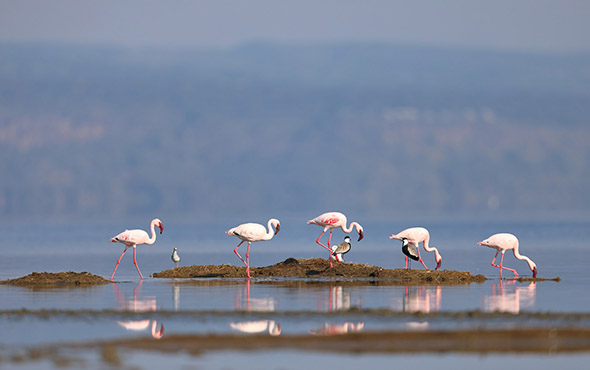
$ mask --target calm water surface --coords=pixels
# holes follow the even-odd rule
[[[541,326],[546,327],[590,326],[587,317],[540,319],[525,314],[542,312],[565,313],[588,313],[590,305],[587,242],[590,232],[590,222],[496,223],[434,223],[430,227],[432,242],[443,254],[443,269],[469,271],[492,279],[484,283],[456,286],[351,286],[333,281],[325,284],[294,286],[286,282],[255,279],[248,283],[243,278],[232,281],[211,279],[188,284],[170,279],[154,279],[148,275],[173,267],[170,257],[173,247],[179,248],[183,265],[224,263],[239,266],[239,261],[232,251],[239,240],[223,235],[223,230],[235,225],[168,225],[154,246],[138,246],[138,263],[146,279],[140,282],[129,252],[123,259],[115,277],[118,283],[88,288],[40,290],[0,285],[0,326],[4,335],[0,339],[0,347],[8,352],[29,346],[83,340],[112,339],[156,335],[163,324],[166,335],[179,334],[233,333],[243,335],[257,332],[276,333],[279,324],[281,335],[412,329],[422,330],[485,327]],[[120,245],[107,242],[109,237],[123,230],[116,225],[12,225],[0,234],[0,279],[16,278],[34,271],[87,271],[108,278],[122,249]],[[454,363],[485,367],[499,360],[515,367],[522,363],[531,364],[535,356],[507,356],[423,355],[417,356],[381,355],[346,356],[331,354],[301,354],[287,350],[279,359],[294,356],[312,364],[341,361],[343,368],[357,368],[371,362],[382,366],[390,361],[414,363],[416,357],[445,369]],[[562,281],[522,282],[499,279],[498,269],[489,266],[495,251],[475,244],[487,236],[500,231],[514,232],[521,240],[521,252],[537,262],[540,277],[551,278],[560,277]],[[322,249],[313,242],[322,229],[294,224],[290,232],[286,222],[274,240],[254,244],[251,250],[251,265],[266,266],[289,258],[325,257]],[[398,268],[404,266],[400,243],[388,240],[388,235],[406,226],[378,224],[365,227],[366,237],[345,256],[347,261],[379,265],[386,268]],[[231,351],[230,355],[212,352],[197,359],[190,356],[174,356],[177,365],[189,364],[211,368],[236,368],[248,363],[270,368],[278,359],[274,353],[251,354]],[[537,368],[551,368],[558,363],[578,364],[588,360],[588,355],[548,357]],[[171,359],[163,355],[135,354],[129,363],[141,367],[161,361],[169,364]],[[517,270],[523,277],[532,275],[524,261],[515,260],[511,253],[506,253],[504,264]],[[447,315],[465,311],[518,313],[485,318]],[[21,315],[11,310],[34,310],[56,309],[57,313],[46,315]],[[433,255],[424,252],[423,257],[429,267],[434,265]],[[335,231],[333,241],[340,242],[344,234]],[[424,319],[420,313],[442,313]],[[275,368],[291,368],[284,362]],[[503,277],[513,277],[509,271]],[[412,268],[423,268],[415,263]],[[128,225],[141,228],[145,225]]]

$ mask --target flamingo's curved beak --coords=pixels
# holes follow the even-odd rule
[[[534,267],[532,273],[533,271],[533,278],[536,278],[537,272],[537,267]]]
[[[359,241],[363,239],[364,235],[363,230],[360,230],[359,233],[359,237],[357,241]]]
[[[277,224],[276,227],[275,231],[275,235],[279,233],[278,232],[280,231],[280,224]]]
[[[437,266],[436,266],[435,270],[438,270],[440,267],[442,263],[442,259],[437,262]]]
[[[162,223],[161,222],[158,226],[160,229],[160,235],[161,233],[162,235],[164,228]]]

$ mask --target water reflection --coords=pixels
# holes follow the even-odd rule
[[[328,287],[327,294],[324,289],[319,296],[318,306],[318,310],[331,312],[336,311],[343,311],[351,309],[353,307],[361,308],[362,305],[360,301],[355,307],[352,303],[352,297],[350,289],[342,286],[335,286],[331,285]],[[310,329],[309,333],[313,335],[336,335],[362,331],[364,327],[364,322],[352,322],[336,323],[326,322],[323,327],[316,329]]]
[[[500,312],[519,313],[522,308],[534,307],[536,299],[536,282],[531,282],[527,285],[523,286],[517,286],[515,280],[505,281],[502,280],[498,283],[492,284],[492,295],[484,296],[483,299],[483,310],[489,312]]]
[[[180,286],[178,285],[172,285],[173,293],[173,298],[174,310],[177,311],[178,311],[180,304]]]
[[[322,311],[326,311],[326,310],[330,312],[334,311],[347,310],[354,306],[352,304],[351,294],[350,290],[345,288],[341,286],[335,286],[329,285],[327,295],[324,291],[319,295],[318,310]],[[360,309],[362,305],[359,303],[356,307]]]
[[[272,336],[277,336],[281,334],[281,325],[273,320],[259,320],[255,321],[230,322],[229,325],[232,329],[245,333],[252,334],[258,334],[268,332]]]
[[[250,292],[250,281],[248,280],[244,289],[242,290],[237,290],[235,296],[235,310],[242,310],[260,312],[274,312],[278,307],[278,300],[272,297],[251,297]]]
[[[336,323],[325,323],[324,326],[318,329],[312,329],[308,332],[313,335],[339,335],[362,331],[364,328],[364,322],[358,322],[356,323],[350,322],[334,324]]]
[[[402,298],[394,298],[393,300],[392,309],[400,311],[414,313],[418,312],[427,313],[439,311],[441,307],[442,295],[442,287],[440,286],[432,287],[434,286],[405,286],[405,293]]]
[[[278,300],[272,297],[251,297],[250,292],[250,280],[247,280],[244,289],[237,290],[234,297],[236,310],[243,310],[257,312],[274,312],[278,307]],[[234,322],[229,322],[229,326],[233,329],[248,334],[258,334],[267,332],[272,336],[277,336],[281,334],[281,325],[273,320],[265,320],[261,320]]]
[[[140,290],[142,283],[142,279],[134,288],[132,297],[124,297],[120,289],[116,284],[112,284],[117,302],[117,305],[120,310],[136,312],[155,312],[157,309],[157,304],[156,297],[151,296],[147,297],[139,297]],[[164,327],[161,323],[159,330],[157,320],[144,319],[145,320],[115,321],[127,330],[136,331],[143,331],[150,328],[150,321],[151,323],[151,334],[153,338],[160,339],[164,333]]]

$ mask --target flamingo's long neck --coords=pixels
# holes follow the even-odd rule
[[[528,264],[530,269],[533,270],[536,265],[531,259],[526,256],[520,254],[518,250],[518,247],[514,247],[516,248],[513,248],[513,253],[515,257],[516,258],[520,260],[525,260]]]
[[[152,222],[150,226],[151,226],[150,231],[151,229],[151,235],[150,239],[145,242],[145,244],[151,245],[152,244],[156,241],[155,222]]]
[[[272,239],[275,233],[273,228],[272,219],[268,221],[267,226],[268,230],[265,235],[264,238],[264,240],[268,240]]]
[[[346,225],[346,221],[341,227],[342,231],[346,233],[350,233],[353,229],[353,227],[357,227],[356,228],[358,232],[360,225],[356,222],[351,222],[348,227],[347,229]]]
[[[431,252],[434,251],[435,255],[435,260],[438,261],[442,258],[438,251],[436,247],[430,247],[429,244],[429,236],[427,236],[423,242],[423,246],[424,248],[427,252]]]

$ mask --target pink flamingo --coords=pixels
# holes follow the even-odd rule
[[[434,246],[429,247],[430,236],[428,230],[422,227],[414,227],[412,228],[408,228],[397,234],[393,234],[388,238],[400,240],[404,243],[402,249],[405,255],[406,253],[405,262],[405,268],[408,269],[408,256],[415,260],[419,260],[421,262],[425,269],[428,269],[420,256],[419,247],[419,243],[422,242],[424,250],[428,252],[434,251],[437,265],[435,269],[436,271],[442,265],[442,257]],[[414,245],[413,249],[409,248],[409,244]]]
[[[331,238],[333,229],[340,227],[344,233],[350,233],[353,229],[355,227],[359,235],[358,242],[364,237],[362,226],[356,222],[351,222],[347,228],[347,219],[345,215],[339,212],[327,212],[311,220],[308,220],[307,223],[316,225],[323,227],[323,231],[315,242],[329,251],[330,268],[333,266],[332,259],[333,252],[331,248]],[[327,230],[330,230],[327,247],[320,242],[320,239]]]
[[[143,279],[143,277],[136,261],[136,245],[146,244],[150,245],[154,243],[156,239],[155,226],[160,227],[160,234],[162,233],[164,228],[162,222],[157,218],[152,220],[150,225],[151,233],[151,237],[143,230],[138,229],[132,230],[125,230],[109,240],[112,242],[119,242],[125,245],[125,249],[117,261],[115,268],[111,276],[111,280],[113,280],[114,275],[123,256],[126,252],[128,248],[133,247],[133,261],[141,279]]]
[[[500,274],[502,277],[502,268],[511,271],[515,274],[515,279],[519,276],[515,269],[511,269],[503,266],[503,261],[504,253],[508,250],[512,250],[515,257],[520,260],[525,260],[533,274],[533,278],[535,278],[537,274],[537,266],[531,259],[519,253],[519,242],[516,236],[509,233],[499,233],[493,235],[477,244],[481,246],[484,246],[496,249],[497,251],[491,263],[492,266],[500,268]],[[501,252],[501,258],[500,265],[495,265],[495,260],[499,252]]]
[[[226,231],[226,235],[235,236],[242,240],[234,250],[234,252],[246,266],[247,275],[250,279],[249,251],[251,243],[252,242],[267,240],[272,239],[274,235],[278,233],[280,229],[280,222],[276,219],[270,219],[267,224],[268,228],[268,232],[263,225],[255,223],[245,223]],[[241,257],[237,250],[245,240],[248,242],[246,257],[246,261]],[[273,233],[273,226],[275,230]]]

